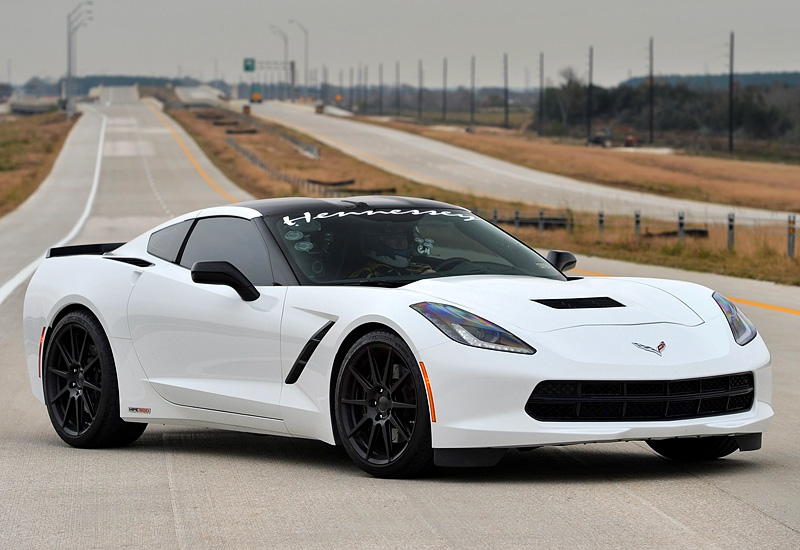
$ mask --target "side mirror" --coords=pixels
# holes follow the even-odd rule
[[[200,261],[194,263],[191,269],[191,277],[194,282],[204,284],[210,284],[225,285],[230,287],[237,292],[244,301],[253,301],[260,297],[260,294],[255,287],[243,273],[231,263],[226,261]]]
[[[577,263],[577,259],[571,252],[560,250],[552,250],[548,252],[546,259],[557,269],[562,272],[564,272],[573,269]]]

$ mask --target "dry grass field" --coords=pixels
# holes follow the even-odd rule
[[[800,165],[722,159],[684,154],[679,151],[670,155],[640,153],[618,150],[558,143],[550,139],[534,137],[515,130],[502,130],[487,128],[475,128],[473,132],[466,132],[464,128],[431,126],[394,122],[387,123],[380,119],[380,123],[473,150],[538,170],[618,187],[667,196],[774,210],[800,212]]]
[[[63,113],[49,113],[24,117],[8,115],[0,116],[0,216],[14,209],[33,193],[50,171],[61,147],[76,119],[68,121]]]

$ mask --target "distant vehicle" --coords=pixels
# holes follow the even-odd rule
[[[612,132],[610,128],[602,128],[595,133],[595,135],[590,138],[587,143],[589,145],[598,145],[603,147],[608,148],[612,146]]]
[[[250,103],[262,103],[262,92],[260,86],[253,86],[250,97]]]
[[[626,147],[638,147],[640,143],[639,139],[637,135],[633,133],[626,134],[624,145]]]
[[[284,198],[255,201],[197,211],[165,223],[125,244],[96,244],[51,249],[29,283],[24,304],[24,336],[30,383],[35,396],[45,404],[55,431],[68,444],[81,448],[121,446],[134,442],[150,423],[191,425],[314,439],[343,447],[358,468],[379,477],[411,477],[433,466],[493,465],[510,449],[609,441],[641,440],[671,460],[708,460],[758,448],[772,416],[770,354],[755,327],[733,302],[707,288],[686,282],[636,278],[565,276],[577,261],[571,253],[551,250],[546,259],[528,246],[464,208],[430,200],[376,196],[339,199]]]

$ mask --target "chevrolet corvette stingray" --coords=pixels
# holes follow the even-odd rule
[[[356,197],[344,199],[287,198],[261,200],[198,210],[167,222],[126,243],[76,245],[51,249],[29,283],[24,303],[24,331],[28,371],[34,395],[44,403],[56,433],[69,445],[86,449],[133,444],[149,423],[190,425],[314,439],[342,446],[358,468],[378,477],[409,477],[439,466],[494,465],[508,449],[609,441],[645,441],[654,451],[672,460],[708,460],[758,448],[771,418],[771,356],[755,327],[732,301],[710,289],[688,282],[639,278],[566,276],[577,260],[567,251],[550,251],[545,258],[503,230],[463,208],[431,200],[397,197]]]

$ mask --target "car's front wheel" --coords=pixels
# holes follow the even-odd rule
[[[124,422],[119,415],[119,397],[116,370],[110,345],[101,325],[95,317],[86,311],[75,311],[67,314],[53,328],[45,352],[43,366],[43,385],[45,401],[52,424],[58,434],[66,443],[78,448],[93,448],[122,446],[134,442],[145,430],[147,424]]]
[[[408,477],[420,474],[432,465],[431,430],[427,396],[421,373],[412,353],[403,340],[392,332],[380,330],[365,335],[354,344],[345,357],[335,385],[335,416],[338,435],[348,454],[358,467],[372,475],[380,477]]]
[[[695,438],[681,438],[658,440],[650,440],[646,443],[657,453],[669,459],[686,462],[693,461],[713,460],[731,454],[739,448],[736,438],[731,436],[711,436]]]

